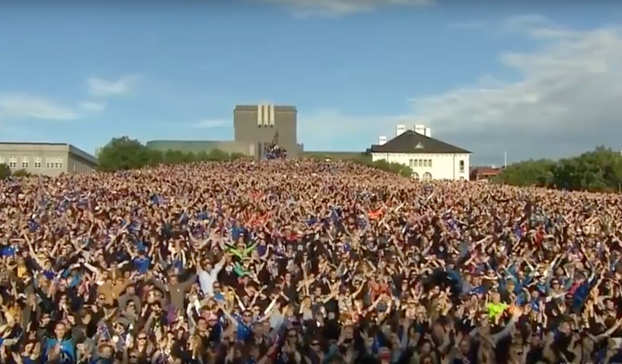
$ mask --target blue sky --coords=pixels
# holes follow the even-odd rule
[[[603,144],[621,150],[622,114],[622,38],[619,28],[622,5],[603,1],[581,5],[577,2],[512,2],[472,1],[466,6],[457,1],[407,0],[256,0],[219,2],[162,1],[127,4],[103,1],[7,4],[0,5],[0,141],[42,141],[69,142],[91,153],[114,136],[128,135],[143,141],[155,139],[232,139],[232,110],[235,104],[269,103],[295,105],[299,111],[299,138],[308,150],[363,150],[383,135],[393,137],[396,124],[424,123],[431,127],[433,136],[473,151],[476,163],[501,163],[506,149],[510,160],[566,156]]]

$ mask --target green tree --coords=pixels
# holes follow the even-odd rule
[[[178,150],[167,150],[164,154],[164,163],[169,164],[180,164],[185,162],[185,157],[186,157],[184,153]]]
[[[150,149],[148,153],[149,153],[149,163],[147,163],[151,166],[156,166],[160,164],[164,163],[164,153],[161,152],[163,151],[157,150],[152,150]]]
[[[232,160],[243,159],[248,157],[245,154],[236,152],[234,152],[230,154],[230,159]]]
[[[153,156],[152,151],[137,140],[131,139],[126,136],[114,138],[101,149],[98,158],[101,170],[108,171],[126,170],[142,168],[149,165],[152,161]]]
[[[209,160],[209,156],[207,152],[208,151],[201,151],[195,155],[197,161],[207,161]]]
[[[603,147],[599,147],[592,151],[586,152],[580,155],[555,161],[547,160],[533,160],[516,163],[508,166],[497,178],[499,182],[520,186],[529,186],[533,185],[545,187],[602,192],[620,191],[622,184],[622,156],[619,152]]]
[[[208,160],[213,161],[225,161],[230,159],[230,155],[227,153],[219,149],[212,149],[208,154]]]
[[[24,169],[20,169],[15,171],[12,174],[13,177],[29,177],[33,175]]]
[[[557,165],[554,161],[543,159],[539,160],[530,160],[512,164],[506,167],[503,171],[497,178],[500,182],[518,186],[549,186],[553,180],[553,168]]]
[[[191,163],[199,161],[226,161],[247,157],[240,153],[234,153],[230,154],[219,149],[215,149],[208,151],[202,151],[197,153],[178,150],[170,150],[164,151],[151,149],[141,143],[137,140],[124,136],[118,138],[114,138],[105,146],[98,149],[98,158],[101,170],[108,171],[127,170],[159,165],[163,163],[170,164],[176,164]]]
[[[584,190],[602,192],[607,192],[619,190],[622,183],[622,156],[619,152],[615,152],[610,149],[602,147],[598,147],[593,151],[587,152],[573,158],[563,159],[558,162],[553,170],[554,178],[553,177],[554,184],[558,187],[573,190]]]
[[[0,180],[8,178],[12,176],[11,170],[9,166],[5,164],[0,164]]]
[[[378,169],[391,173],[398,174],[405,177],[411,177],[413,172],[409,166],[399,163],[390,163],[383,159],[373,162],[370,156],[361,156],[353,159],[352,161],[359,164]]]
[[[190,151],[190,152],[184,154],[183,159],[184,163],[192,163],[198,161],[194,152]]]

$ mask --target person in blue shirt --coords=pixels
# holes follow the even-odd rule
[[[147,253],[145,246],[138,248],[138,254],[133,257],[133,265],[135,270],[140,274],[145,274],[148,272],[151,265],[151,260]]]
[[[252,333],[253,316],[251,310],[244,310],[241,316],[237,315],[232,315],[229,311],[225,309],[221,302],[219,303],[219,307],[222,311],[229,322],[229,324],[235,325],[237,329],[237,339],[241,341],[246,341],[251,337]]]
[[[46,362],[54,360],[58,360],[59,364],[73,364],[76,360],[76,346],[72,339],[67,337],[67,328],[65,324],[59,321],[55,326],[54,333],[54,337],[47,338],[44,343],[44,358]]]

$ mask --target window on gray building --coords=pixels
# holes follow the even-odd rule
[[[21,168],[25,168],[23,169],[29,168],[29,160],[28,156],[23,156],[22,159]]]
[[[35,157],[34,160],[34,167],[37,168],[41,168],[41,163],[42,165],[41,158],[42,157]]]
[[[17,158],[13,156],[9,158],[9,167],[12,168],[17,168]]]

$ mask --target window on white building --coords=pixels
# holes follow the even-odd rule
[[[431,167],[432,167],[432,159],[429,159],[428,162],[428,166]]]
[[[17,168],[17,158],[13,156],[11,157],[9,157],[9,167],[12,168]]]
[[[409,164],[411,168],[415,167],[415,161],[414,159],[410,159],[409,162]]]
[[[21,167],[25,169],[25,168],[29,168],[29,160],[28,156],[23,156],[22,158],[22,162]]]
[[[0,164],[5,164],[6,162],[5,163],[5,158],[2,156],[0,156]]]
[[[37,168],[41,168],[41,163],[42,165],[41,158],[42,157],[35,157],[34,160],[34,167]]]
[[[63,158],[59,157],[49,157],[51,158],[46,158],[46,168],[51,169],[62,169],[63,167]]]
[[[430,181],[432,180],[432,176],[431,173],[427,172],[423,174],[423,178],[421,178],[425,181]]]
[[[464,160],[460,160],[459,163],[459,167],[460,173],[464,173],[465,171],[465,164]]]

